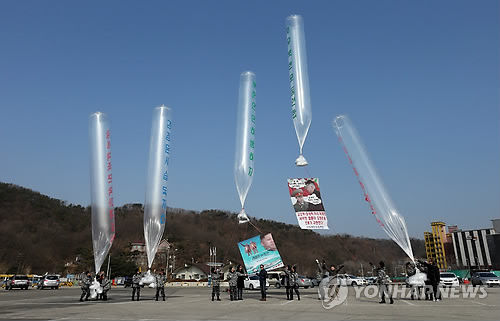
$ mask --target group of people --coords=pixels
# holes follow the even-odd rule
[[[241,265],[238,265],[235,269],[234,265],[230,270],[228,274],[230,301],[240,300],[243,300],[244,279],[248,276]],[[285,286],[286,290],[287,300],[293,300],[293,293],[295,292],[299,301],[300,297],[298,282],[298,275],[296,267],[287,266],[281,278],[281,284]],[[214,301],[214,297],[217,296],[217,301],[220,301],[220,280],[223,278],[221,270],[213,267],[211,275],[212,277],[212,301]],[[261,297],[260,301],[267,301],[267,272],[264,265],[260,265],[260,269],[257,275],[259,279],[259,286],[261,293]]]
[[[436,302],[441,300],[441,294],[439,290],[440,276],[440,271],[438,267],[435,263],[431,257],[426,263],[426,261],[418,260],[415,264],[409,261],[406,265],[406,272],[408,277],[411,278],[415,276],[419,272],[424,274],[424,279],[415,281],[416,284],[409,284],[412,288],[411,299],[414,300],[415,296],[420,300],[422,287],[424,288],[425,300],[435,301]]]
[[[292,266],[288,265],[282,277],[282,283],[285,287],[286,288],[287,300],[293,300],[294,291],[297,297],[297,300],[300,300],[299,286],[298,281],[299,278],[296,267],[295,265],[291,267]]]
[[[111,282],[102,270],[95,278],[95,279],[99,284],[101,291],[96,291],[96,300],[100,300],[107,301],[108,297],[107,294],[111,288]],[[86,301],[90,298],[91,294],[91,286],[94,280],[93,274],[87,271],[81,275],[80,280],[80,286],[82,291],[80,299],[80,302]]]
[[[244,279],[248,276],[241,265],[239,265],[236,267],[232,266],[228,274],[227,280],[229,284],[230,301],[243,300]],[[220,296],[220,282],[224,279],[224,275],[221,269],[215,267],[211,269],[211,281],[212,289],[211,300],[215,302],[215,296],[217,301],[221,301]],[[266,301],[266,288],[267,272],[264,267],[264,265],[260,265],[260,270],[258,274],[259,280],[259,284],[261,292],[261,301]]]
[[[333,282],[342,269],[343,269],[344,265],[341,265],[337,267],[332,264],[328,269],[326,262],[323,260],[321,264],[317,259],[316,261],[319,269],[319,273],[322,280],[320,286],[318,293],[319,297],[317,298],[320,300],[324,300],[326,295],[327,288],[334,285],[340,285],[337,278],[337,282]],[[387,274],[385,270],[385,265],[383,261],[380,261],[378,266],[373,265],[370,261],[371,266],[373,275],[376,276],[375,283],[379,285],[379,291],[381,299],[380,304],[386,303],[386,297],[390,298],[388,303],[393,304],[394,300],[389,290],[388,284],[390,283],[390,279]],[[336,287],[334,294],[338,293],[338,287]]]
[[[153,271],[152,275],[154,278],[154,285],[156,290],[155,299],[158,302],[161,295],[163,301],[167,300],[166,299],[165,292],[165,284],[167,280],[165,272],[162,268],[159,272]],[[136,300],[139,301],[140,299],[140,294],[142,285],[142,281],[143,275],[138,268],[132,278],[132,301]]]
[[[426,262],[418,260],[416,264],[410,262],[406,264],[406,271],[409,278],[419,272],[427,274],[425,284],[421,286],[413,286],[411,298],[414,299],[414,290],[419,300],[421,288],[425,287],[425,300],[440,301],[441,297],[439,291],[440,273],[439,269],[432,260]],[[244,279],[248,276],[241,264],[236,267],[231,267],[226,280],[229,284],[230,301],[243,300]],[[386,297],[392,305],[394,300],[388,285],[391,281],[386,272],[384,262],[380,261],[377,267],[372,264],[373,274],[376,278],[375,283],[379,285],[380,303],[386,303]],[[286,289],[287,300],[294,300],[294,292],[298,300],[300,300],[297,267],[288,265],[281,276],[281,283]],[[344,266],[337,267],[333,264],[328,267],[325,261],[320,262],[316,260],[319,270],[318,274],[322,280],[318,294],[320,299],[324,299],[325,285],[335,278]],[[220,284],[224,279],[224,275],[220,268],[213,267],[211,271],[211,284],[212,288],[211,301],[220,301]],[[111,288],[111,282],[102,270],[95,278],[101,289],[97,291],[96,300],[106,301],[108,297],[108,292]],[[80,282],[82,293],[79,301],[87,301],[91,295],[91,287],[94,282],[94,276],[87,270],[81,277]],[[165,301],[165,284],[167,280],[163,268],[159,273],[153,272],[154,282],[156,293],[155,298],[157,302],[160,297]],[[142,284],[143,275],[138,269],[132,278],[132,301],[139,301]],[[264,265],[260,265],[260,269],[257,274],[261,293],[261,301],[267,301],[267,272]]]
[[[229,286],[230,301],[243,300],[244,279],[249,275],[244,272],[243,266],[239,265],[236,267],[231,267],[228,274],[227,279]],[[300,295],[298,281],[299,278],[296,266],[292,266],[288,265],[281,277],[281,284],[285,287],[286,291],[287,300],[293,300],[294,291],[298,300],[300,300]],[[221,301],[220,296],[220,282],[224,279],[222,271],[218,268],[212,268],[211,273],[211,280],[212,288],[211,301]],[[261,293],[261,297],[260,301],[267,301],[267,291],[266,287],[267,281],[267,272],[264,265],[260,265],[260,269],[257,275],[259,279],[259,286]]]
[[[91,298],[91,290],[94,283],[94,278],[99,284],[99,290],[96,289],[96,293],[95,300],[99,300],[108,301],[108,293],[111,288],[111,282],[102,270],[95,278],[91,272],[87,271],[82,273],[80,277],[80,283],[81,291],[80,302],[87,301]],[[153,274],[156,293],[155,297],[158,302],[160,295],[164,302],[166,300],[164,287],[167,280],[163,269],[158,273]],[[139,301],[140,299],[141,285],[142,287],[141,281],[144,275],[137,269],[132,278],[132,301],[136,300]]]

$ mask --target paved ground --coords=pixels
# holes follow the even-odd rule
[[[56,320],[70,319],[102,320],[192,320],[261,320],[265,319],[280,320],[338,320],[345,319],[374,320],[378,319],[429,320],[438,319],[451,320],[498,320],[500,309],[500,289],[487,289],[487,297],[471,299],[460,298],[446,299],[440,302],[397,300],[394,305],[378,305],[378,298],[356,297],[353,287],[349,289],[349,295],[343,304],[328,310],[323,308],[314,289],[302,290],[302,301],[286,301],[284,290],[271,289],[267,302],[259,302],[260,295],[258,291],[246,291],[244,295],[245,300],[232,302],[228,298],[227,292],[222,295],[223,302],[210,302],[208,288],[167,288],[167,302],[157,302],[153,300],[154,289],[143,289],[141,302],[130,301],[130,289],[113,288],[110,293],[110,300],[106,302],[97,301],[78,302],[80,292],[79,288],[64,288],[59,290],[14,290],[10,291],[0,290],[0,319],[33,319]]]

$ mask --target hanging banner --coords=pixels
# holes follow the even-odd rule
[[[237,243],[248,274],[258,274],[261,263],[267,271],[273,270],[284,266],[283,262],[275,244],[271,233],[262,236],[258,235],[247,240]]]
[[[293,178],[288,180],[288,186],[292,204],[296,213],[298,222],[301,229],[329,229],[326,214],[320,193],[319,180],[318,178]]]

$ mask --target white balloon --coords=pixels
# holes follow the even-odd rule
[[[399,214],[374,167],[358,134],[348,117],[344,115],[340,115],[335,118],[333,122],[333,126],[349,162],[352,166],[357,179],[362,189],[365,199],[368,203],[372,214],[378,223],[387,234],[399,245],[413,262],[414,258],[406,224],[403,216]]]
[[[303,18],[299,15],[291,15],[286,19],[288,51],[288,61],[289,79],[291,92],[290,93],[292,109],[292,117],[299,145],[299,150],[300,154],[295,162],[297,166],[304,166],[308,164],[307,160],[303,157],[303,147],[312,119],[312,111],[310,97],[306,49],[306,43],[305,39]]]
[[[151,287],[151,283],[152,284],[154,288],[155,278],[156,277],[152,274],[150,270],[148,270],[142,277],[139,284],[142,285],[147,285]]]
[[[256,120],[255,116],[256,104],[256,75],[252,72],[248,71],[242,73],[240,77],[239,99],[238,103],[235,152],[234,175],[236,187],[239,195],[242,209],[238,215],[239,223],[245,223],[249,221],[248,217],[244,209],[245,201],[249,190],[252,183],[254,174],[255,140],[255,128]]]
[[[115,235],[115,225],[112,180],[111,151],[111,135],[106,114],[97,112],[90,115],[89,124],[90,166],[91,196],[92,222],[92,235],[96,273],[98,273],[112,245]]]
[[[95,299],[97,296],[97,295],[102,293],[103,292],[103,288],[102,288],[100,283],[98,282],[96,278],[95,277],[92,283],[89,287],[90,293],[90,297],[91,299]]]
[[[144,232],[146,249],[148,261],[148,267],[151,268],[157,250],[163,236],[166,221],[168,173],[168,166],[170,161],[171,147],[172,111],[170,107],[161,106],[154,109],[151,132],[146,191],[146,196],[144,212]]]
[[[416,269],[416,273],[408,278],[407,283],[411,286],[426,286],[425,281],[427,281],[427,274],[422,272],[418,269]]]

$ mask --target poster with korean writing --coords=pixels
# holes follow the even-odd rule
[[[274,241],[271,233],[262,236],[258,235],[247,240],[237,243],[248,274],[258,274],[261,263],[267,271],[279,268],[284,266],[283,262]]]
[[[301,229],[328,229],[328,223],[324,206],[320,193],[319,180],[318,178],[290,178],[288,182],[289,193],[293,207],[295,211],[299,225]]]

